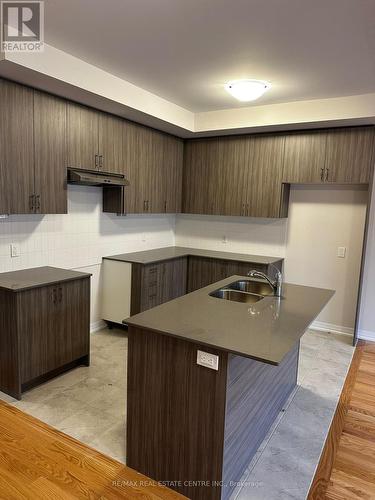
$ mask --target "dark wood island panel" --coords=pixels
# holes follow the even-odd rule
[[[298,361],[299,341],[279,365],[275,366],[188,341],[129,325],[127,435],[127,465],[157,480],[166,481],[167,485],[194,500],[213,500],[228,498],[283,405],[296,384]],[[197,349],[220,356],[218,371],[197,365]],[[234,483],[222,489],[221,481]]]

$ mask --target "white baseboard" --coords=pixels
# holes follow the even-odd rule
[[[90,324],[90,333],[93,333],[102,329],[106,327],[106,325],[105,321],[101,320],[99,320]]]
[[[345,327],[338,325],[333,324],[324,322],[314,321],[310,326],[309,328],[320,331],[328,332],[337,334],[341,334],[353,336],[354,334],[354,328]]]
[[[358,338],[362,340],[373,341],[375,342],[375,332],[373,331],[363,330],[359,330],[358,334]]]

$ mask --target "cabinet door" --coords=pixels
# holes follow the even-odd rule
[[[183,140],[165,134],[163,141],[163,176],[164,206],[166,213],[181,213],[182,178],[183,166]]]
[[[30,381],[52,370],[56,367],[56,359],[55,338],[56,334],[59,330],[60,326],[56,319],[55,312],[57,296],[55,286],[46,286],[25,291],[17,294],[17,304],[20,347],[20,360],[21,384]]]
[[[123,148],[124,168],[123,172],[131,184],[124,189],[124,201],[123,205],[124,213],[140,213],[141,208],[143,213],[143,198],[140,202],[141,190],[141,182],[139,168],[141,157],[141,133],[142,127],[130,122],[124,121],[122,130],[123,134]]]
[[[207,163],[207,142],[203,141],[187,141],[185,144],[183,176],[182,206],[182,213],[201,214],[205,213],[209,182],[209,175]]]
[[[154,213],[165,213],[166,209],[165,205],[166,199],[165,184],[165,180],[164,176],[165,172],[164,163],[164,147],[165,135],[154,130],[149,130],[146,135],[150,134],[151,146],[146,163],[147,165],[145,193],[147,193],[145,197],[147,201],[147,212]]]
[[[248,216],[257,217],[280,217],[282,186],[283,152],[284,150],[284,136],[263,136],[255,137],[251,140],[253,149],[252,162],[248,177],[247,192]]]
[[[324,175],[325,157],[327,132],[313,131],[311,132],[296,133],[285,136],[284,166],[282,180],[286,183],[318,183],[322,182]]]
[[[124,160],[123,155],[123,120],[120,119],[108,114],[103,113],[99,115],[98,123],[99,125],[99,153],[100,157],[99,162],[99,168],[104,171],[125,174]]]
[[[183,295],[186,294],[187,270],[187,257],[175,259],[163,263],[162,266],[163,270],[162,285],[162,303],[167,302]]]
[[[56,323],[55,326],[56,331],[54,347],[56,354],[56,367],[62,366],[75,360],[89,355],[90,349],[90,278],[85,278],[65,283],[61,283],[57,288],[57,302],[55,312]]]
[[[222,167],[223,163],[220,154],[219,142],[217,138],[214,139],[188,141],[185,145],[183,183],[183,213],[206,214],[221,214],[221,204],[224,192],[224,185],[222,177]]]
[[[0,100],[1,104],[0,123],[0,147],[1,151],[0,176],[0,213],[25,214],[32,212],[32,196],[34,192],[34,156],[33,133],[33,90],[11,82],[0,80]]]
[[[326,181],[338,183],[369,183],[371,179],[374,159],[374,127],[358,128],[359,127],[333,130],[327,133],[326,165]]]
[[[83,106],[72,103],[68,103],[68,125],[67,129],[68,137],[68,166],[73,167],[90,169],[94,169],[98,168],[98,163],[97,156],[99,151],[98,124],[98,119],[99,113]]]
[[[251,144],[251,138],[244,136],[229,138],[222,138],[220,141],[220,147],[223,166],[223,196],[221,202],[221,214],[236,216],[246,215],[247,209],[246,205],[247,201],[247,190],[248,178],[251,166],[252,149]]]
[[[188,293],[201,288],[202,288],[231,275],[230,268],[230,261],[200,257],[189,257],[188,268]]]
[[[152,180],[152,167],[151,160],[153,152],[153,132],[145,127],[139,126],[136,130],[135,154],[137,155],[137,171],[135,189],[135,208],[134,213],[147,213],[150,209],[150,191],[149,187]]]
[[[34,122],[35,162],[35,194],[38,195],[36,212],[46,214],[58,214],[67,213],[67,156],[66,123],[67,106],[66,101],[57,98],[45,93],[34,91]]]

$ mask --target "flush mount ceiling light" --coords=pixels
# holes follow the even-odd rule
[[[225,85],[225,89],[234,97],[240,101],[244,102],[248,102],[253,101],[257,99],[263,95],[271,86],[269,82],[257,80],[239,80],[229,82]]]

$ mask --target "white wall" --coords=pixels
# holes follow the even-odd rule
[[[293,186],[291,190],[285,265],[285,277],[288,282],[337,290],[335,295],[317,319],[316,325],[329,329],[353,333],[357,301],[360,268],[367,200],[368,194],[366,190],[351,187]],[[346,258],[338,258],[337,253],[338,247],[347,247]]]
[[[101,189],[92,187],[68,186],[68,215],[19,215],[0,220],[0,272],[47,265],[78,270],[93,273],[92,282],[91,321],[94,325],[100,318],[100,273],[102,256],[160,247],[174,244],[175,216],[132,216],[118,217],[114,215],[102,213],[101,199],[102,195]],[[10,258],[10,243],[20,244],[21,257]]]

